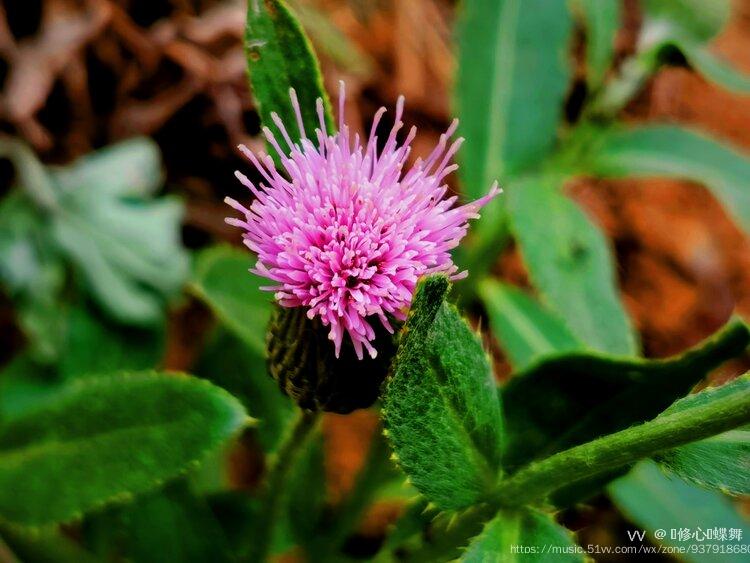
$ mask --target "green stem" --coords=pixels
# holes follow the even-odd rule
[[[745,393],[737,393],[713,402],[670,414],[660,416],[651,421],[572,448],[531,464],[506,480],[500,483],[493,501],[499,506],[521,506],[543,499],[552,492],[569,484],[606,473],[643,458],[651,457],[659,452],[719,434],[750,422],[750,397]]]
[[[298,458],[316,426],[319,416],[319,412],[301,411],[290,432],[282,444],[275,461],[269,469],[261,499],[260,517],[255,528],[253,544],[250,548],[247,560],[260,563],[267,560],[277,522],[280,518],[284,495],[284,488],[288,482],[288,477]]]

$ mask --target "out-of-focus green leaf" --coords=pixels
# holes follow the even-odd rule
[[[338,505],[332,518],[327,519],[322,530],[318,529],[311,547],[317,560],[328,560],[340,556],[340,551],[349,535],[361,524],[364,513],[372,503],[385,498],[394,498],[388,496],[388,490],[399,487],[398,498],[403,501],[416,495],[414,489],[406,486],[404,475],[395,468],[390,458],[391,451],[385,438],[378,430],[373,436],[363,465],[356,477],[353,487]]]
[[[22,561],[38,563],[95,563],[99,561],[91,552],[87,551],[55,529],[31,530],[17,526],[0,523],[0,547],[3,540],[17,557]],[[19,563],[13,559],[2,559],[8,563]]]
[[[575,338],[562,320],[520,289],[494,281],[486,280],[480,287],[480,292],[485,304],[493,333],[499,341],[503,349],[508,355],[515,370],[523,370],[536,360],[545,355],[555,355],[570,351],[581,351],[586,347]]]
[[[35,208],[33,202],[20,191],[13,191],[0,201],[0,286],[13,302],[19,323],[29,341],[30,351],[34,357],[47,362],[54,360],[60,348],[63,337],[64,326],[59,297],[65,278],[64,267],[60,256],[55,252],[43,214]]]
[[[63,384],[55,369],[46,364],[40,364],[29,354],[21,353],[0,371],[0,423],[21,415],[28,410],[33,409],[46,401],[53,400]]]
[[[318,62],[308,39],[296,18],[282,0],[249,0],[248,5],[245,38],[245,47],[252,90],[263,124],[269,128],[283,145],[283,138],[271,115],[273,111],[278,114],[293,142],[298,141],[302,136],[297,126],[297,121],[290,97],[289,88],[294,88],[298,97],[306,135],[314,139],[313,131],[320,126],[316,110],[316,100],[322,97],[325,113],[326,127],[329,133],[336,129],[330,114],[330,104],[324,88]]]
[[[648,35],[660,34],[664,36],[682,35],[687,36],[696,41],[705,42],[716,36],[724,26],[729,18],[731,7],[730,0],[642,0],[645,20],[643,34]],[[642,41],[649,41],[645,37]]]
[[[72,308],[68,314],[65,347],[60,357],[59,368],[60,375],[65,379],[113,373],[119,370],[141,370],[156,367],[164,352],[166,335],[164,326],[144,328],[123,326],[112,322],[88,307],[83,306]]]
[[[178,563],[198,563],[208,561],[220,563],[232,561],[227,540],[206,502],[191,491],[189,485],[182,479],[158,491],[138,497],[133,503],[120,507],[113,507],[101,514],[95,514],[84,522],[84,529],[89,545],[105,560],[112,561],[124,559],[141,563],[158,563],[166,561]]]
[[[166,299],[175,295],[185,281],[188,265],[187,256],[180,244],[180,224],[183,211],[181,203],[174,199],[165,198],[150,202],[115,198],[109,199],[96,192],[96,186],[89,190],[80,189],[69,193],[65,200],[67,212],[55,217],[51,227],[56,242],[74,264],[99,304],[116,319],[124,323],[148,325],[156,324],[163,319]]]
[[[10,154],[18,170],[19,187],[36,207],[35,223],[44,225],[45,239],[32,241],[37,257],[44,253],[43,245],[48,241],[72,264],[101,307],[119,321],[130,324],[154,324],[163,319],[165,301],[180,289],[187,273],[187,257],[180,242],[181,203],[171,198],[150,199],[160,180],[158,147],[152,141],[140,137],[85,157],[64,168],[44,167],[25,145],[17,141],[6,141],[0,145],[0,154]],[[22,262],[17,253],[9,269],[28,267],[31,262]],[[28,244],[32,238],[28,234],[21,238]],[[28,273],[19,277],[28,280]]]
[[[294,412],[292,403],[287,396],[283,394],[278,385],[268,374],[263,355],[243,341],[223,330],[218,330],[212,337],[205,349],[195,369],[195,373],[224,388],[241,400],[251,416],[258,420],[256,428],[260,442],[265,451],[269,453],[275,450]]]
[[[286,534],[280,529],[276,530],[282,533],[280,538],[277,532],[275,552],[289,548],[283,544],[283,536],[287,536],[295,544],[303,546],[307,549],[311,549],[319,538],[319,530],[323,516],[327,495],[324,450],[322,434],[319,432],[307,442],[304,450],[289,476],[289,480],[284,500],[283,517],[285,522]]]
[[[594,226],[576,204],[560,193],[560,179],[549,177],[529,177],[526,181],[515,183],[507,189],[507,200],[513,231],[516,235],[525,264],[535,285],[546,303],[560,315],[574,334],[594,349],[620,355],[634,355],[637,349],[635,337],[617,292],[613,261],[608,242],[598,228]]]
[[[693,531],[720,528],[728,529],[733,528],[741,530],[743,539],[750,536],[750,528],[728,499],[722,495],[690,485],[678,479],[670,479],[663,474],[654,462],[640,462],[627,476],[612,483],[608,489],[610,496],[619,509],[634,523],[648,531],[650,540],[654,539],[653,531],[661,529],[668,533],[659,543],[672,546],[687,546],[704,543],[695,539],[680,541],[669,532],[673,530],[689,529]],[[747,560],[747,554],[732,553],[728,550],[724,553],[711,554],[710,562],[739,563]],[[689,549],[681,558],[690,563],[703,563],[708,560],[705,553],[691,553]],[[728,546],[737,544],[721,542]]]
[[[493,519],[486,523],[481,534],[473,539],[461,558],[462,563],[500,563],[517,560],[529,561],[582,562],[586,559],[580,554],[575,553],[575,542],[568,531],[557,523],[548,515],[532,510],[522,510],[518,511],[500,511]],[[515,550],[520,546],[539,549],[537,553],[519,555]]]
[[[469,139],[460,156],[462,162],[461,173],[465,193],[472,199],[484,195],[494,180],[505,180],[508,176],[538,163],[554,145],[565,96],[569,86],[570,70],[568,50],[572,26],[570,13],[564,0],[468,0],[463,3],[458,33],[459,55],[456,100],[462,135]]]
[[[701,345],[679,356],[665,360],[649,360],[638,358],[623,358],[580,352],[549,356],[538,361],[512,378],[502,391],[507,433],[505,467],[512,469],[531,461],[653,418],[686,393],[712,369],[743,352],[750,342],[750,329],[740,321],[734,321]]]
[[[514,0],[492,1],[470,0],[464,3],[459,33],[460,58],[457,97],[459,114],[462,119],[462,130],[473,146],[463,154],[462,172],[467,193],[474,197],[482,196],[493,181],[537,161],[542,153],[553,145],[569,76],[565,53],[570,34],[570,19],[564,2],[555,0],[537,8]]]
[[[596,136],[597,142],[588,152],[583,171],[602,176],[664,176],[684,178],[698,181],[710,188],[728,210],[746,230],[750,230],[750,192],[747,188],[747,179],[750,175],[750,159],[731,148],[703,134],[670,125],[658,125],[626,129],[617,128],[601,132]]]
[[[159,148],[153,141],[144,137],[136,137],[101,149],[84,157],[65,167],[51,167],[54,179],[63,191],[77,190],[84,186],[94,187],[100,195],[106,194],[106,197],[143,197],[152,196],[162,185],[163,177]]]
[[[750,425],[665,452],[658,457],[658,462],[680,477],[701,486],[717,489],[723,492],[737,495],[750,494]],[[750,385],[745,377],[716,388],[712,388],[686,397],[676,402],[661,415],[664,416],[708,403],[737,389],[741,392],[750,392]]]
[[[469,506],[479,501],[494,485],[499,467],[499,454],[502,437],[502,420],[494,381],[488,359],[479,340],[454,309],[443,301],[448,289],[448,281],[443,275],[427,277],[418,284],[410,314],[401,335],[401,342],[391,377],[387,381],[382,414],[389,438],[400,465],[414,486],[431,501],[444,509],[456,509]]]
[[[587,80],[590,90],[595,90],[601,85],[610,66],[614,55],[615,38],[620,25],[620,13],[621,5],[618,0],[574,0],[574,6],[583,18],[586,30],[586,58]]]
[[[686,480],[698,485],[737,495],[750,494],[750,427],[743,427],[720,435],[671,450],[659,456],[657,461],[673,473]]]
[[[262,286],[267,285],[267,281],[249,272],[253,259],[249,252],[227,246],[217,246],[202,251],[196,259],[191,287],[198,297],[209,305],[224,326],[249,345],[259,357],[265,357],[265,338],[266,328],[271,312],[272,294],[259,290]]]
[[[245,491],[225,490],[207,496],[206,500],[220,525],[233,553],[242,554],[247,548],[248,542],[252,537],[253,533],[260,510],[260,504],[257,497],[251,496]]]
[[[732,91],[740,93],[750,93],[750,77],[743,74],[710,50],[706,45],[725,25],[730,13],[730,2],[726,0],[645,0],[644,5],[644,21],[641,34],[639,48],[642,57],[653,60],[656,65],[668,58],[673,50],[679,51],[691,66],[710,80]]]
[[[249,420],[239,402],[223,390],[199,379],[177,374],[134,373],[80,380],[67,386],[53,401],[49,401],[0,427],[0,517],[20,524],[36,526],[71,520],[90,510],[152,490],[195,465],[233,436]]]
[[[374,68],[374,63],[370,56],[344,34],[329,16],[313,5],[295,0],[290,2],[291,6],[299,16],[300,21],[309,33],[314,43],[320,48],[322,53],[328,57],[344,70],[360,78],[366,78],[372,75]]]
[[[730,91],[742,94],[750,94],[750,76],[743,74],[717,55],[704,47],[687,41],[675,41],[675,45],[684,55],[692,67],[709,80],[725,88]]]

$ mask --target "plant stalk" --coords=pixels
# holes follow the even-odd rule
[[[525,505],[544,498],[554,491],[572,483],[599,475],[666,450],[716,435],[750,423],[750,397],[746,394],[735,394],[705,405],[698,406],[682,411],[660,416],[648,422],[569,449],[532,464],[500,483],[492,502],[499,507],[512,507]]]
[[[284,489],[288,482],[288,478],[291,471],[313,432],[319,417],[319,412],[308,411],[302,410],[281,446],[274,462],[269,469],[261,497],[261,503],[260,514],[253,537],[253,542],[249,550],[247,561],[262,563],[267,560],[272,543],[275,530],[283,505]]]

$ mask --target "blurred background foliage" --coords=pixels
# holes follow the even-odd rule
[[[290,0],[315,47],[329,92],[346,80],[348,122],[362,133],[380,105],[392,106],[398,94],[406,95],[406,123],[420,126],[413,157],[427,154],[455,114],[467,141],[458,157],[462,167],[450,187],[474,200],[498,178],[506,193],[489,207],[456,258],[472,275],[455,287],[484,337],[501,381],[527,360],[522,347],[542,344],[548,352],[583,348],[623,356],[665,357],[682,351],[716,331],[733,313],[750,314],[750,159],[750,2],[713,0]],[[242,49],[246,4],[229,0],[13,0],[0,4],[0,356],[0,421],[7,426],[30,409],[53,404],[70,383],[123,369],[187,370],[232,392],[260,422],[184,478],[56,530],[34,533],[0,523],[0,556],[36,561],[128,557],[136,561],[228,559],[247,548],[257,507],[252,495],[288,421],[291,407],[264,371],[264,332],[270,301],[247,270],[251,259],[225,224],[224,196],[248,197],[232,176],[235,169],[251,172],[235,146],[263,147]],[[375,412],[360,411],[346,417],[326,415],[321,435],[311,442],[285,508],[289,512],[273,550],[293,558],[301,545],[320,555],[339,548],[352,557],[412,553],[429,554],[430,534],[419,533],[432,517],[384,459]],[[668,479],[649,465],[642,465],[601,494],[558,515],[583,544],[623,545],[627,528],[739,527],[750,537],[742,502]],[[716,370],[708,380],[722,383],[749,366],[747,356]],[[523,331],[544,326],[541,336]]]

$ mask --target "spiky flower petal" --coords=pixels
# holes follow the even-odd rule
[[[455,280],[467,276],[452,263],[450,252],[467,232],[469,220],[477,218],[479,209],[500,191],[495,183],[485,197],[463,206],[454,206],[457,196],[447,196],[446,176],[458,168],[450,162],[464,139],[448,142],[458,124],[454,121],[427,158],[417,160],[408,170],[404,170],[416,130],[413,126],[402,143],[396,137],[403,126],[404,97],[399,97],[396,108],[395,123],[379,151],[376,131],[386,110],[382,107],[375,115],[366,144],[356,134],[353,138],[344,120],[344,88],[342,82],[339,99],[339,132],[327,132],[321,99],[316,106],[321,128],[315,130],[315,141],[307,137],[296,95],[290,92],[302,141],[294,143],[277,115],[272,116],[283,137],[284,147],[268,128],[263,129],[266,139],[278,154],[284,170],[282,176],[269,155],[240,148],[266,181],[256,186],[239,171],[235,175],[256,196],[249,208],[228,197],[226,202],[244,215],[244,219],[228,218],[227,222],[243,229],[244,244],[258,256],[254,272],[276,283],[263,289],[275,292],[275,298],[282,307],[304,307],[310,320],[317,316],[328,330],[338,358],[345,333],[349,335],[358,357],[363,358],[363,346],[373,358],[377,354],[372,342],[376,336],[371,322],[379,322],[392,333],[389,317],[404,320],[419,276],[441,272]]]

